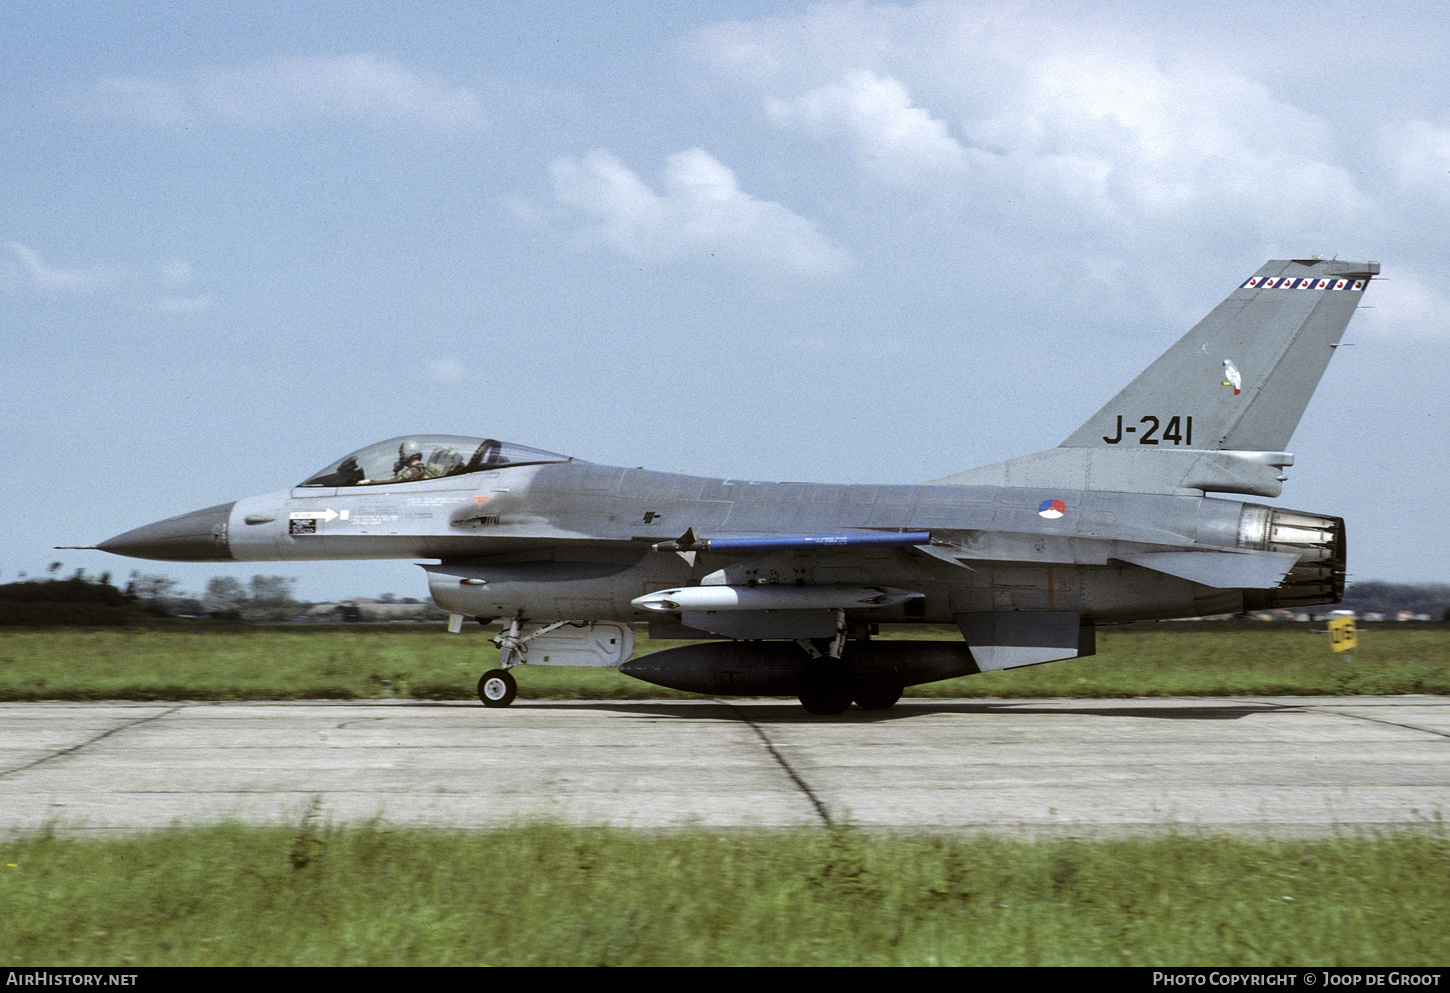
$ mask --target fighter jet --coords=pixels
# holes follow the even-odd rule
[[[1097,625],[1330,603],[1343,598],[1346,562],[1344,520],[1243,500],[1278,497],[1293,457],[1284,450],[1378,264],[1313,259],[1268,262],[1058,447],[917,485],[839,485],[710,478],[604,465],[490,438],[422,434],[392,439],[354,451],[285,490],[183,514],[118,535],[94,547],[117,554],[169,561],[245,561],[422,558],[433,599],[459,631],[464,618],[502,622],[499,663],[478,682],[483,705],[506,707],[517,694],[513,669],[522,664],[611,666],[653,684],[706,694],[794,695],[815,715],[890,708],[908,685],[1093,655]],[[952,625],[960,640],[877,640],[890,625]],[[634,659],[634,624],[648,623],[651,637],[694,641]]]

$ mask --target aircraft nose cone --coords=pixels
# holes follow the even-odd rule
[[[124,556],[167,561],[233,561],[227,539],[228,522],[234,502],[183,514],[131,530],[100,543],[97,547],[101,550]]]

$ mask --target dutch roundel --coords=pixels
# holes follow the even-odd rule
[[[1054,519],[1062,517],[1065,513],[1066,507],[1065,503],[1059,499],[1046,499],[1039,504],[1038,511],[1039,516],[1049,519]]]

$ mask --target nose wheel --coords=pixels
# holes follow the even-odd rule
[[[485,673],[478,682],[478,695],[482,703],[487,707],[505,708],[514,701],[517,693],[517,685],[514,678],[506,669],[496,669]]]

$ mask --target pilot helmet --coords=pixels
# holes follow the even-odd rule
[[[414,460],[422,458],[422,447],[416,439],[405,439],[399,445],[398,459],[394,467],[394,473],[400,470]]]

